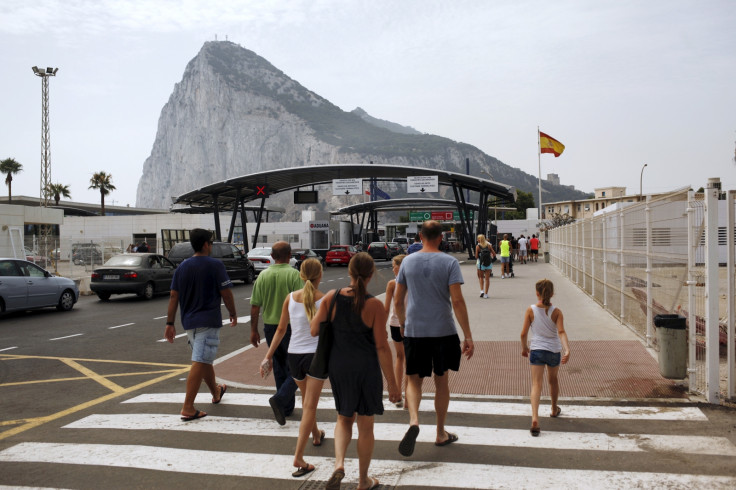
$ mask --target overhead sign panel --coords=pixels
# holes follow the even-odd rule
[[[438,176],[407,176],[407,193],[413,193],[438,192]]]
[[[356,179],[333,179],[333,195],[361,195],[363,192],[363,188],[362,179],[358,178]]]
[[[410,211],[410,215],[409,218],[411,222],[421,222],[430,220],[443,221],[460,221],[460,214],[456,211]],[[474,214],[472,209],[466,219],[474,219]]]

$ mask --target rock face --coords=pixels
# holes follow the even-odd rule
[[[346,112],[305,88],[256,54],[232,42],[206,42],[198,55],[191,61],[162,111],[152,152],[145,162],[137,193],[137,207],[169,208],[174,197],[208,184],[251,173],[298,166],[345,163],[375,163],[440,168],[465,174],[465,159],[470,158],[472,175],[480,175],[481,168],[492,175],[494,180],[536,194],[537,178],[510,167],[472,146],[433,135],[421,134],[410,128],[373,118],[360,109]],[[545,182],[545,201],[584,197],[584,193]],[[283,219],[294,219],[295,211],[288,195],[269,203],[288,208]],[[325,209],[347,205],[343,198],[333,206],[331,193],[325,194],[319,207]],[[387,185],[384,190],[396,198],[400,189]]]

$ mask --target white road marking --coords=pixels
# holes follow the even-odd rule
[[[176,338],[174,339],[186,336],[187,334],[185,331],[184,333],[177,335],[173,338]],[[164,338],[162,339],[157,340],[157,342],[166,342],[168,341]]]
[[[735,488],[736,477],[638,472],[581,470],[420,461],[374,459],[371,463],[371,474],[387,486],[417,486],[459,488],[546,488],[552,484],[557,488],[588,489],[593,481],[599,489],[638,488]],[[289,480],[293,481],[292,472],[293,455],[284,455],[196,450],[154,446],[56,443],[38,443],[24,442],[0,452],[0,461],[105,466],[175,472]],[[310,456],[310,461],[318,468],[304,479],[327,480],[333,469],[334,458]],[[357,459],[346,459],[344,483],[357,483]],[[204,419],[190,424],[200,424]]]
[[[0,349],[0,352],[16,349],[19,347],[15,346],[14,347],[10,347],[2,349]]]
[[[48,339],[51,341],[65,339],[83,335],[83,333],[77,333],[79,334],[75,334],[62,337]]]
[[[219,364],[235,356],[252,348],[253,348],[252,344],[249,344],[242,348],[232,352],[231,353],[216,359],[214,362],[215,365]],[[262,340],[263,343],[266,340]]]
[[[238,317],[237,318],[238,324],[242,324],[246,323],[250,321],[251,317],[249,314],[248,316]],[[230,323],[229,319],[228,320],[224,320],[223,319],[222,324],[225,325]]]
[[[153,320],[158,320],[163,319],[167,317],[167,315],[162,316],[153,318]]]
[[[124,327],[132,325],[135,325],[135,323],[126,323],[128,324],[117,325],[119,326],[108,327],[108,329],[115,329]]]
[[[532,437],[527,429],[502,429],[462,426],[447,426],[447,430],[457,434],[460,439],[454,444],[463,445],[597,451],[634,452],[662,452],[686,454],[711,455],[736,457],[736,447],[725,437],[636,434],[612,434],[545,431],[543,426],[542,437]],[[299,421],[287,421],[286,426],[278,427],[272,419],[262,419],[208,416],[195,424],[182,424],[179,415],[159,414],[146,414],[145,418],[133,418],[128,414],[99,414],[88,416],[63,427],[71,429],[165,430],[185,432],[203,432],[235,435],[268,437],[273,436],[294,438],[298,437]],[[375,440],[400,442],[408,428],[408,424],[393,424],[375,423],[374,428]],[[431,426],[419,433],[418,442],[433,444],[437,435]],[[330,434],[334,433],[335,422],[320,422],[320,428]]]
[[[698,407],[644,406],[634,407],[608,406],[567,405],[561,404],[562,416],[578,419],[653,420],[706,421],[707,418]],[[479,402],[450,399],[449,413],[462,413],[482,415],[521,416],[531,416],[531,406],[525,403]],[[245,393],[233,393],[226,396],[221,403],[225,404],[270,407],[268,400],[271,394]],[[181,403],[182,393],[162,393],[160,394],[142,394],[122,403]],[[319,403],[320,408],[334,407],[334,399],[330,396],[321,396]],[[434,412],[432,400],[423,400],[419,411]],[[199,393],[194,403],[209,403],[211,396],[207,393]],[[384,402],[384,411],[405,411],[401,408],[396,408],[392,403]],[[297,406],[301,406],[301,397],[297,396]],[[543,418],[545,414],[543,406],[540,410]]]

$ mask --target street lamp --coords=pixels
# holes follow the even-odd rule
[[[40,205],[44,207],[48,207],[49,195],[48,189],[50,182],[50,149],[49,126],[49,86],[48,81],[49,77],[55,76],[59,68],[47,67],[45,70],[34,65],[32,69],[35,75],[42,78],[42,153],[41,170],[40,193]]]
[[[648,166],[648,164],[644,164],[642,167],[640,175],[640,188],[639,199],[640,203],[642,199],[642,184],[643,174],[644,168]]]

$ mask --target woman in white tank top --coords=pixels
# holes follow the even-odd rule
[[[545,278],[536,283],[537,303],[529,307],[525,313],[523,326],[521,334],[522,356],[529,357],[531,367],[532,383],[531,393],[532,417],[532,425],[530,431],[533,436],[538,436],[541,432],[538,413],[545,368],[547,372],[551,401],[551,417],[558,417],[562,409],[558,406],[559,390],[558,372],[560,364],[566,364],[570,356],[570,351],[562,313],[559,309],[551,305],[550,300],[554,293],[553,283]],[[530,330],[532,335],[530,344],[526,338]],[[560,353],[564,347],[564,353]]]
[[[261,365],[260,372],[263,377],[270,372],[273,355],[284,336],[289,325],[291,325],[291,336],[288,352],[288,363],[290,372],[302,394],[302,414],[293,465],[297,470],[291,474],[295,477],[301,477],[315,470],[315,466],[304,461],[304,451],[311,431],[313,446],[321,446],[325,438],[325,432],[319,429],[316,420],[316,409],[325,379],[310,377],[308,370],[317,347],[318,337],[312,337],[310,330],[310,322],[317,312],[324,294],[318,288],[322,275],[322,266],[318,260],[312,258],[304,261],[300,268],[300,276],[306,286],[288,295],[284,302],[279,323],[268,351]]]

